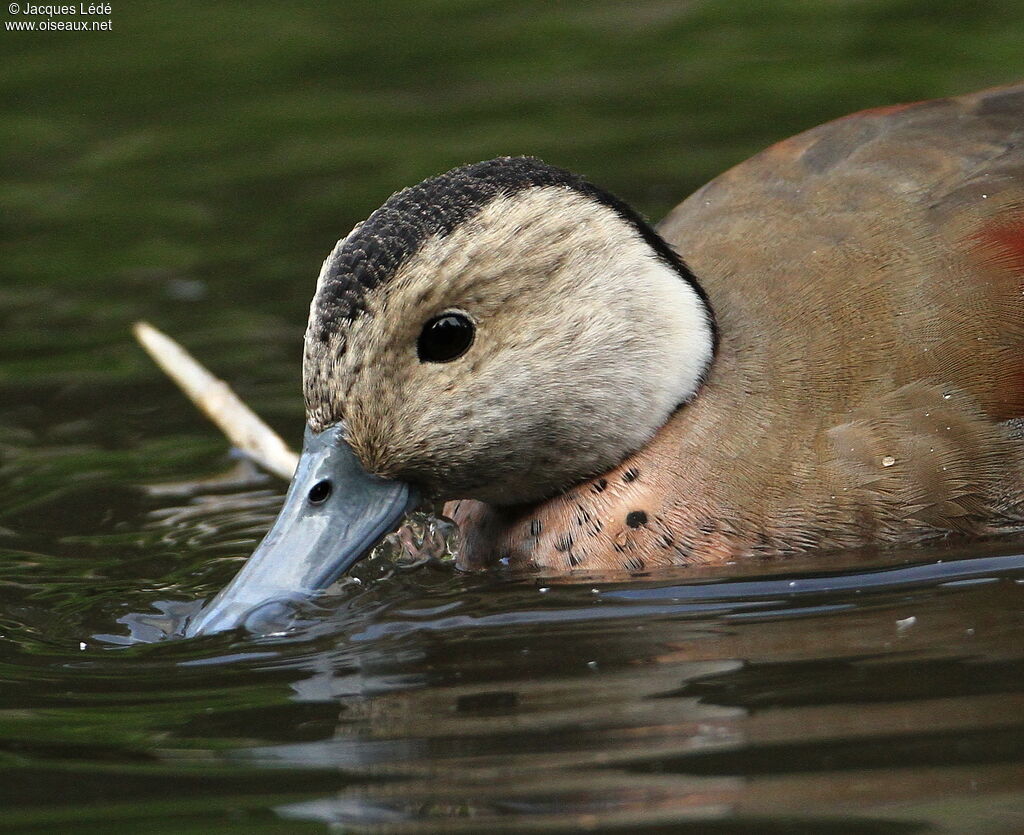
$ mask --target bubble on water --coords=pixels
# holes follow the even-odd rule
[[[889,467],[893,466],[896,462],[896,458],[890,455],[886,455],[881,459],[882,467]]]
[[[908,630],[916,624],[917,620],[916,616],[909,616],[909,617],[897,620],[896,625],[897,631],[901,633]]]

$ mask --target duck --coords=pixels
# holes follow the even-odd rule
[[[421,501],[441,502],[462,533],[458,567],[481,571],[498,565],[554,577],[651,574],[661,569],[1019,532],[1024,526],[1024,83],[961,96],[861,111],[775,144],[700,188],[653,227],[626,203],[578,175],[531,157],[506,157],[465,165],[398,192],[336,244],[319,273],[304,340],[303,387],[307,422],[302,453],[279,518],[237,576],[190,624],[189,635],[246,625],[253,615],[331,585]]]

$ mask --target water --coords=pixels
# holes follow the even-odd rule
[[[238,469],[222,440],[130,342],[130,322],[144,317],[178,337],[296,446],[302,435],[298,366],[304,317],[317,268],[335,240],[397,188],[461,162],[524,151],[587,173],[655,218],[714,173],[796,130],[862,107],[978,88],[1018,78],[1024,30],[1018,2],[902,2],[735,4],[477,4],[443,2],[332,6],[212,3],[190,11],[154,2],[113,9],[113,33],[3,34],[0,188],[0,548],[0,831],[293,832],[389,827],[398,831],[617,829],[711,832],[1016,832],[1024,829],[1023,542],[754,564],[617,585],[550,584],[458,575],[442,565],[402,571],[379,559],[277,636],[222,635],[189,642],[158,640],[229,578],[274,518],[285,485]]]

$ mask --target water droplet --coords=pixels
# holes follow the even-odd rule
[[[595,670],[598,669],[598,664],[597,662],[592,660],[587,662],[587,667],[591,669],[591,670]]]
[[[943,393],[943,399],[947,400],[951,399],[952,395],[951,393]]]
[[[915,625],[917,620],[915,616],[910,616],[903,619],[898,619],[896,622],[897,632],[904,632]]]
[[[896,463],[896,459],[890,455],[882,457],[881,462],[883,467],[891,467]]]
[[[546,593],[550,591],[550,587],[541,587],[538,589],[539,593]]]
[[[82,651],[86,650],[87,646],[86,642],[79,642],[79,650]]]

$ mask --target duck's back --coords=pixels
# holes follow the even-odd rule
[[[951,384],[969,393],[988,416],[1000,421],[1024,416],[1024,84],[965,96],[866,111],[820,126],[776,145],[720,176],[678,206],[658,229],[680,251],[707,290],[720,321],[725,349],[737,351],[761,381],[783,383],[792,375],[819,410],[847,409],[860,395],[925,379]]]

